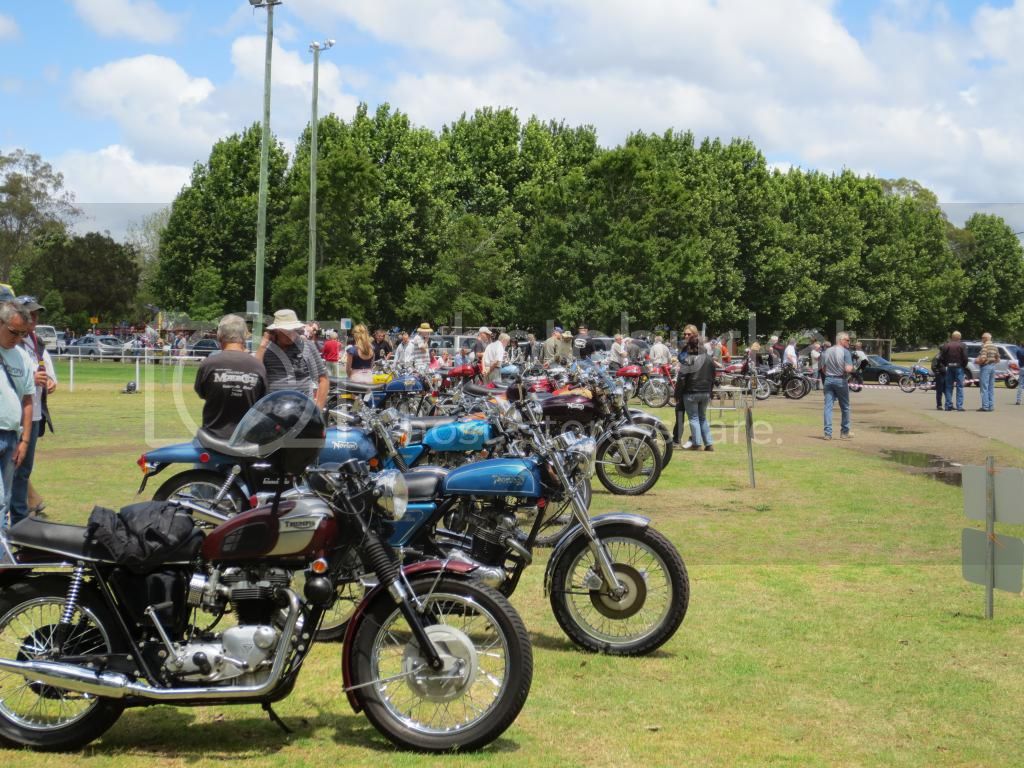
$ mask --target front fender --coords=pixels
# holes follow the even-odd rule
[[[556,545],[548,561],[544,577],[544,596],[549,595],[553,574],[555,567],[570,545],[585,534],[583,526],[577,523],[563,535]],[[591,524],[598,534],[603,527],[623,524],[633,526],[640,530],[645,530],[649,527],[650,519],[639,515],[621,512],[598,515],[591,518]]]
[[[652,437],[651,427],[647,425],[633,424],[623,422],[614,425],[603,433],[598,441],[598,449],[604,443],[610,440],[622,437],[628,437],[641,439]]]
[[[358,713],[362,710],[362,701],[357,690],[352,689],[354,659],[352,655],[353,641],[364,619],[368,608],[379,600],[394,601],[384,585],[378,584],[367,593],[357,607],[347,626],[343,642],[342,668],[343,678],[343,688],[354,711]],[[403,566],[402,571],[407,579],[417,575],[433,573],[443,573],[450,576],[465,577],[475,570],[476,566],[456,561],[435,560],[422,561]]]

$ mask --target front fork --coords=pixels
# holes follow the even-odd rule
[[[608,592],[616,600],[621,598],[625,593],[625,587],[616,576],[610,554],[597,533],[590,519],[589,512],[583,500],[581,490],[573,487],[561,461],[556,455],[548,459],[555,467],[558,475],[564,487],[572,489],[572,506],[575,518],[587,536],[589,541],[588,546],[596,561],[601,578],[605,586],[609,587]]]

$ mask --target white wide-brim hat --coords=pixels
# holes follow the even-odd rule
[[[273,323],[267,327],[267,330],[303,330],[305,326],[303,322],[299,321],[294,310],[288,309],[282,309],[275,312]]]

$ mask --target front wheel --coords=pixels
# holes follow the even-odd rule
[[[783,391],[784,396],[790,399],[800,399],[806,395],[810,390],[810,384],[802,377],[796,376],[787,380],[784,386]]]
[[[688,607],[689,585],[687,570],[681,556],[668,539],[653,529],[620,524],[599,528],[597,533],[610,556],[615,574],[624,590],[617,598],[603,579],[588,538],[582,536],[568,546],[554,566],[550,601],[556,620],[573,642],[587,650],[618,655],[641,655],[651,653],[672,637],[682,623]]]
[[[647,406],[653,408],[661,408],[668,404],[672,391],[672,387],[668,380],[663,378],[650,378],[640,390],[639,395],[641,401]]]
[[[249,508],[249,501],[238,487],[232,483],[225,495],[215,505],[213,502],[227,478],[223,475],[205,470],[189,470],[169,478],[154,494],[153,501],[179,500],[186,501],[210,508],[211,510],[231,517]]]
[[[903,392],[910,393],[915,391],[917,387],[917,383],[913,377],[908,375],[904,375],[900,377],[898,384],[900,388]]]
[[[480,748],[492,742],[512,724],[526,700],[532,680],[533,661],[529,637],[521,618],[509,602],[495,590],[473,582],[432,575],[412,579],[409,586],[422,603],[421,619],[445,666],[439,672],[432,671],[420,653],[407,621],[387,591],[381,592],[368,608],[353,640],[353,683],[368,718],[383,735],[400,747],[432,752]]]
[[[596,459],[596,473],[600,481],[609,492],[619,495],[641,495],[654,486],[660,476],[661,468],[661,461],[653,440],[649,437],[620,436],[611,438],[602,442],[598,449]]]
[[[0,596],[0,656],[19,661],[59,661],[74,656],[78,665],[83,658],[101,666],[111,655],[127,652],[114,619],[101,598],[90,589],[81,591],[61,648],[55,642],[65,605],[68,582],[66,578],[44,577],[15,584],[4,589]],[[0,742],[43,751],[75,750],[98,738],[116,722],[124,708],[122,701],[69,691],[26,679],[11,672],[0,675]]]

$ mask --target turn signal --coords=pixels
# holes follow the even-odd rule
[[[141,470],[144,475],[148,474],[148,465],[147,458],[145,454],[144,454],[136,461]]]
[[[199,455],[199,459],[200,463],[207,463],[210,461],[210,457],[209,453],[204,452]]]
[[[327,561],[322,558],[313,561],[310,565],[310,570],[315,574],[321,575],[327,572],[329,567]]]

